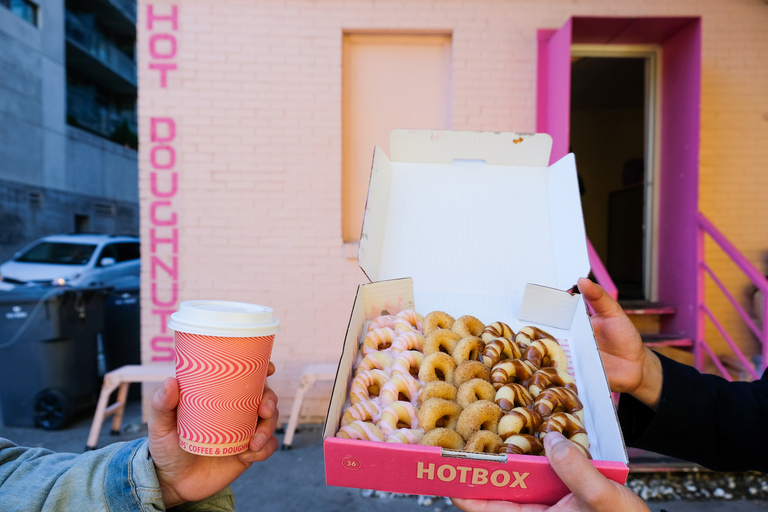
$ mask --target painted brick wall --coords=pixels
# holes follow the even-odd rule
[[[162,337],[163,313],[182,300],[206,297],[271,305],[283,326],[272,355],[278,372],[268,381],[278,394],[283,415],[287,416],[303,364],[337,361],[357,284],[366,280],[341,240],[341,43],[344,30],[452,31],[453,37],[453,93],[454,129],[535,131],[536,29],[560,27],[571,15],[663,16],[702,15],[704,22],[701,175],[701,209],[762,270],[768,244],[768,176],[763,169],[768,158],[768,72],[763,64],[768,51],[768,4],[754,0],[648,0],[644,2],[455,0],[369,1],[232,0],[140,0],[138,41],[139,77],[141,234],[143,238],[142,337],[145,363],[151,360],[153,338]],[[324,417],[330,386],[320,386],[310,394],[303,414],[314,421]],[[168,117],[175,122],[175,137],[160,133],[152,140],[150,119]],[[178,25],[157,19],[150,30],[147,11],[151,5],[155,15],[168,15],[176,4]],[[149,244],[153,227],[156,238],[169,237],[176,228],[177,254],[172,243]],[[152,148],[171,144],[176,158],[172,169],[156,169],[169,164],[169,149],[152,152]],[[176,273],[148,264],[153,254]],[[161,355],[171,355],[168,343],[155,340]],[[162,199],[151,188],[151,173],[157,173],[155,190],[170,196]],[[165,88],[161,82],[163,71],[152,64],[167,64]],[[736,272],[726,268],[726,279],[738,283]],[[169,175],[176,172],[179,186],[173,190]]]

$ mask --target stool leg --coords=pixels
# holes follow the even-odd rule
[[[122,382],[119,387],[116,402],[120,404],[118,408],[115,410],[112,427],[111,434],[115,436],[119,434],[126,404],[128,391],[130,382]]]
[[[100,394],[86,446],[86,450],[92,450],[96,449],[100,432],[104,419],[105,413],[108,403],[109,397],[116,387],[114,382],[106,376]]]
[[[305,376],[301,380],[299,387],[295,395],[288,424],[284,438],[282,449],[286,450],[291,448],[292,442],[297,425],[300,413],[304,395],[314,382],[314,379],[310,379]]]

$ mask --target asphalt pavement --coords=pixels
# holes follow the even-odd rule
[[[456,510],[444,497],[395,495],[364,490],[329,486],[325,485],[321,425],[302,425],[295,435],[291,450],[279,450],[269,460],[255,465],[233,484],[237,509],[241,512],[303,512],[309,510],[316,512],[344,511],[391,512],[444,512]],[[67,428],[56,431],[15,427],[0,427],[0,437],[5,437],[22,446],[41,446],[57,451],[80,452],[84,450],[92,419],[89,414],[78,416]],[[768,511],[768,501],[736,499],[732,500],[713,499],[708,501],[646,501],[651,511],[684,512],[747,512]],[[139,402],[129,402],[124,418],[122,432],[118,435],[110,435],[111,418],[104,422],[99,440],[100,447],[113,442],[131,440],[146,435],[146,425],[141,422],[141,410]],[[282,442],[282,434],[277,434],[278,439]]]

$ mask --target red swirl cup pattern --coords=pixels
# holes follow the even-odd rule
[[[258,417],[258,409],[267,375],[274,335],[253,337],[228,337],[194,334],[176,331],[175,336],[177,358],[176,365],[176,375],[180,389],[180,399],[177,422],[181,448],[194,454],[219,456],[235,454],[247,450],[250,439],[254,433]]]

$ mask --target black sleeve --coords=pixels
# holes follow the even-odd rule
[[[695,462],[712,470],[729,471],[743,471],[752,470],[768,472],[768,384],[768,369],[760,380],[752,382],[730,382],[719,376],[699,373],[696,369],[659,355],[663,369],[663,384],[660,402],[656,413],[629,395],[622,395],[619,404],[619,418],[627,445]]]

